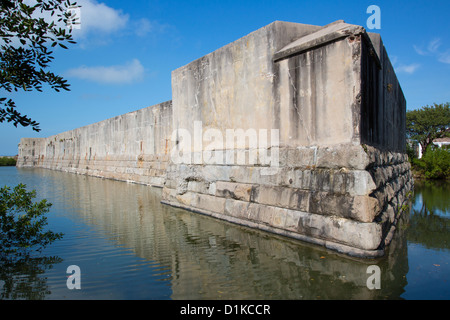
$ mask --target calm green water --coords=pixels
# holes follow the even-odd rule
[[[49,214],[49,228],[56,232],[65,232],[64,238],[48,247],[42,255],[24,264],[0,265],[0,295],[3,299],[268,299],[450,299],[450,185],[417,185],[410,215],[402,226],[386,257],[375,261],[350,259],[319,248],[231,224],[197,214],[160,204],[160,189],[42,169],[18,169],[4,166],[0,171],[0,185],[14,186],[21,182],[26,184],[28,189],[37,189],[38,199],[47,198],[53,205]],[[81,271],[81,289],[68,290],[66,268],[71,265],[78,265]],[[367,286],[369,265],[378,265],[381,271],[381,289],[370,290]]]

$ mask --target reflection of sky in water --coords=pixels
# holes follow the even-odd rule
[[[415,195],[417,196],[415,196],[413,205],[412,205],[414,209],[418,210],[419,209],[423,206],[423,198],[421,193],[417,194]]]
[[[448,290],[449,250],[438,247],[432,237],[406,242],[406,237],[400,236],[393,253],[380,261],[362,261],[346,258],[319,248],[230,224],[208,217],[160,204],[159,189],[113,181],[46,170],[0,169],[0,182],[15,186],[20,181],[37,190],[38,198],[48,198],[53,204],[49,217],[50,229],[65,233],[63,240],[55,242],[44,253],[61,257],[64,261],[45,271],[46,284],[51,292],[46,299],[275,299],[405,299],[450,297]],[[378,263],[382,271],[382,290],[367,290],[367,266]],[[81,290],[68,290],[66,286],[66,268],[74,264],[81,268]],[[428,217],[419,215],[410,219],[411,226],[428,227]],[[426,200],[425,193],[416,193],[413,208],[419,211]],[[445,211],[434,218],[440,218],[449,214]],[[430,240],[430,246],[422,245]]]
[[[425,185],[416,183],[415,197],[413,201],[410,222],[410,227],[408,231],[408,253],[409,271],[407,275],[407,284],[401,298],[410,299],[431,299],[438,300],[443,299],[447,300],[450,299],[450,223],[450,189],[448,184],[438,187],[432,184]]]
[[[430,249],[420,244],[412,243],[408,243],[408,259],[410,268],[407,277],[407,284],[405,287],[405,292],[401,297],[405,299],[429,299],[433,300],[438,299],[450,300],[450,251],[447,249]]]

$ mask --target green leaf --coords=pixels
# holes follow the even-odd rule
[[[63,16],[66,12],[66,8],[62,5],[65,1],[59,0],[35,0],[33,6],[21,0],[4,0],[2,4],[2,10],[0,14],[0,37],[3,41],[1,45],[0,58],[0,87],[9,92],[22,90],[29,91],[36,90],[41,92],[43,84],[47,84],[53,89],[66,86],[60,77],[38,72],[38,68],[48,68],[50,63],[53,59],[52,52],[48,48],[58,46],[67,49],[67,43],[74,44],[75,42],[65,29],[56,29],[54,15]],[[37,123],[15,110],[0,109],[0,122],[11,122],[15,127],[19,124],[23,126],[32,126],[33,130],[38,131]],[[19,42],[21,46],[17,48],[11,45],[12,41],[19,33],[20,37]],[[43,13],[39,19],[33,14],[38,11]],[[10,105],[14,105],[11,100]]]

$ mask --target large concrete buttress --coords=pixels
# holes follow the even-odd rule
[[[412,185],[409,165],[404,151],[406,102],[379,35],[366,33],[364,28],[339,21],[323,27],[277,21],[174,71],[172,75],[174,131],[179,131],[174,139],[177,156],[184,153],[184,161],[174,161],[169,165],[163,192],[163,202],[240,224],[314,243],[346,254],[363,257],[374,257],[382,255],[391,238],[403,204]],[[230,128],[245,134],[245,144],[229,142],[227,132]],[[278,133],[278,140],[261,144],[261,140],[272,132]],[[278,153],[278,163],[262,161],[273,151]],[[193,143],[176,148],[189,137]],[[246,163],[238,162],[239,151],[245,158]],[[254,137],[260,139],[257,144],[251,142]],[[190,132],[191,136],[183,136],[182,132]],[[218,157],[211,162],[211,153]]]
[[[44,139],[22,139],[19,148],[18,167],[35,166],[162,187],[162,202],[239,224],[316,244],[349,255],[368,258],[381,256],[389,243],[413,184],[408,161],[404,152],[406,101],[379,35],[368,33],[361,27],[338,21],[324,27],[277,21],[172,72],[172,100]]]

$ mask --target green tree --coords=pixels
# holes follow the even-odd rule
[[[15,158],[9,157],[0,157],[0,166],[15,166],[17,161],[16,160]]]
[[[12,190],[6,187],[0,189],[0,283],[0,299],[44,299],[46,294],[50,293],[44,273],[46,269],[51,269],[54,264],[62,262],[62,258],[55,256],[50,257],[32,254],[34,250],[40,251],[54,241],[61,238],[63,234],[43,230],[47,223],[45,215],[52,205],[45,200],[32,202],[36,195],[35,191],[28,192],[25,185],[20,184]]]
[[[427,179],[448,179],[450,176],[450,149],[444,148],[440,148],[436,146],[430,146],[426,152],[421,159],[413,159],[412,163],[415,169],[419,171]]]
[[[50,49],[57,46],[67,49],[66,43],[74,43],[71,33],[72,29],[65,26],[77,23],[79,17],[73,16],[73,11],[67,9],[75,8],[76,2],[72,3],[68,0],[36,0],[32,2],[23,0],[0,0],[0,90],[10,92],[22,90],[27,91],[37,90],[41,93],[43,84],[47,84],[56,91],[69,90],[69,84],[61,77],[48,70],[50,64],[54,58]],[[39,202],[33,203],[36,194],[35,190],[28,192],[25,185],[20,184],[11,191],[9,187],[0,188],[0,255],[1,261],[8,261],[30,247],[39,251],[54,241],[61,238],[62,234],[43,230],[47,223],[45,215],[49,210],[51,204],[44,199]],[[15,125],[30,126],[36,131],[40,131],[39,123],[17,111],[15,103],[11,98],[0,97],[0,123],[5,121],[11,122]]]
[[[66,0],[36,0],[32,6],[29,1],[19,0],[0,0],[0,88],[8,92],[23,90],[28,91],[42,91],[42,85],[46,84],[56,91],[69,90],[69,85],[66,80],[48,70],[49,65],[53,58],[51,48],[57,46],[67,49],[66,43],[74,43],[71,33],[72,28],[61,27],[61,23],[73,22],[77,17],[73,16],[68,8],[77,4]],[[29,117],[18,112],[14,101],[10,98],[0,96],[0,122],[12,122],[14,126],[20,125],[25,126],[30,126],[36,131],[40,131],[39,124]]]
[[[406,114],[406,129],[408,138],[418,142],[421,146],[424,153],[426,153],[428,147],[435,139],[450,136],[450,134],[448,130],[450,126],[450,109],[449,102],[441,104],[435,104],[432,106],[426,106],[416,110],[408,111]]]
[[[22,251],[26,252],[28,249],[41,250],[51,243],[61,238],[63,234],[50,231],[44,231],[44,227],[48,224],[45,216],[51,206],[45,199],[38,202],[32,202],[36,195],[35,190],[28,192],[24,184],[20,184],[11,191],[11,188],[6,186],[0,189],[0,239],[1,255],[18,254]]]

